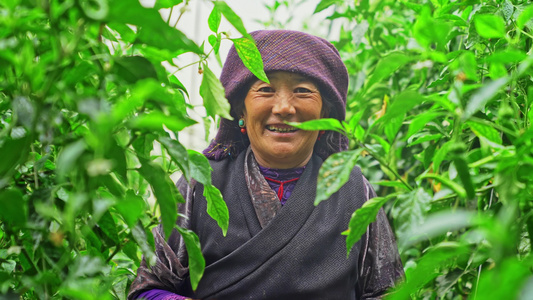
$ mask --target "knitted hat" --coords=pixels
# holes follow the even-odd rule
[[[328,116],[343,120],[345,116],[348,81],[347,70],[334,46],[326,40],[303,32],[284,30],[261,30],[250,33],[253,38],[262,57],[265,73],[281,71],[298,73],[311,79],[318,85],[323,101],[330,102],[324,106],[332,107]],[[225,89],[225,95],[232,107],[233,121],[221,119],[219,130],[215,138],[203,152],[208,159],[221,160],[228,157],[235,157],[249,145],[249,139],[240,132],[238,125],[239,113],[234,111],[236,105],[242,106],[245,97],[250,84],[257,79],[243,64],[236,51],[233,45],[229,52],[221,74],[220,80]],[[327,131],[315,145],[314,152],[325,160],[331,154],[348,149],[348,138],[336,132]]]

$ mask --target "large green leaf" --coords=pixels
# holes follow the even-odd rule
[[[140,174],[148,181],[152,188],[155,197],[160,208],[161,216],[161,220],[165,236],[167,239],[169,237],[176,223],[177,217],[177,202],[184,202],[183,198],[164,171],[158,166],[154,165],[149,161],[143,158],[139,157],[141,167],[138,169]]]
[[[410,299],[412,294],[439,275],[439,273],[434,271],[448,265],[457,259],[466,260],[470,253],[470,249],[458,243],[452,242],[444,242],[428,249],[424,255],[417,263],[415,269],[408,269],[406,273],[407,280],[398,286],[388,299],[396,300],[405,299]]]
[[[218,225],[222,230],[223,235],[226,236],[229,224],[229,212],[226,204],[223,199],[221,192],[213,185],[204,185],[204,195],[207,201],[207,213],[215,220],[216,220]]]
[[[179,50],[187,52],[189,51],[200,54],[203,52],[193,41],[189,39],[180,31],[167,25],[163,20],[157,9],[151,8],[146,8],[141,5],[139,1],[133,0],[120,1],[114,0],[109,4],[109,13],[106,19],[112,22],[118,22],[139,26],[138,35],[139,42],[163,49],[167,49],[176,51]]]
[[[333,194],[339,190],[348,180],[362,149],[357,149],[359,150],[346,151],[333,154],[326,159],[320,169],[317,181],[317,189],[314,204],[317,205],[324,200],[328,199]]]
[[[134,83],[139,80],[148,78],[152,78],[157,79],[157,74],[155,69],[151,62],[145,58],[141,56],[122,56],[115,59],[115,73],[121,77],[129,83]]]
[[[267,76],[264,71],[263,61],[262,60],[261,55],[254,42],[252,38],[241,38],[237,39],[232,39],[236,50],[244,65],[259,79],[267,83],[269,83]]]
[[[449,210],[435,213],[428,216],[424,221],[422,225],[418,225],[411,228],[406,232],[404,234],[400,239],[402,243],[401,247],[405,248],[424,240],[430,240],[436,237],[471,226],[474,223],[475,213],[467,210],[459,209],[461,210]]]
[[[463,119],[467,119],[481,109],[485,107],[488,102],[495,97],[498,91],[509,82],[510,78],[505,77],[487,83],[473,94],[468,101],[465,111],[463,115]]]
[[[3,142],[0,146],[0,154],[2,158],[0,161],[0,178],[2,178],[7,174],[13,170],[17,165],[24,161],[29,152],[29,148],[31,140],[30,136],[25,136],[19,139],[5,138],[2,139]]]
[[[303,130],[330,130],[345,134],[345,129],[343,125],[339,120],[331,118],[324,118],[322,119],[313,120],[300,123],[296,122],[288,122],[287,124]]]
[[[213,119],[218,115],[229,120],[233,119],[230,113],[230,105],[225,97],[224,89],[222,85],[214,73],[208,68],[207,64],[203,64],[203,77],[202,82],[200,86],[200,94],[204,101],[204,105],[206,109],[208,115],[212,117]]]
[[[176,228],[181,235],[185,243],[187,251],[188,257],[191,286],[193,290],[196,290],[199,282],[203,275],[205,267],[205,260],[202,254],[200,242],[198,237],[193,231],[183,228],[176,226]]]
[[[496,15],[476,15],[474,19],[475,26],[478,34],[482,37],[489,39],[494,38],[501,38],[505,36],[505,24],[503,20],[500,16]]]
[[[214,1],[214,4],[218,11],[220,11],[229,22],[246,38],[252,39],[252,38],[248,33],[240,17],[228,6],[226,2],[222,1]]]
[[[119,200],[115,207],[120,214],[123,218],[128,226],[128,227],[133,228],[135,224],[143,214],[146,208],[146,204],[143,199],[139,196],[135,194],[134,190],[128,190],[124,198]]]
[[[522,11],[518,17],[516,21],[517,26],[520,30],[521,29],[532,19],[533,19],[533,5],[530,5]]]
[[[354,244],[358,242],[363,234],[367,231],[368,227],[371,223],[375,221],[380,208],[389,200],[396,195],[389,195],[386,197],[376,197],[369,200],[364,203],[362,207],[356,210],[352,215],[349,223],[349,227],[346,231],[341,234],[347,235],[346,240],[347,254],[348,256]]]
[[[424,47],[429,47],[435,42],[439,50],[442,50],[448,41],[448,37],[451,30],[451,25],[446,22],[442,19],[436,19],[430,15],[429,7],[425,6],[416,21],[413,27],[413,33],[414,37],[420,45]]]
[[[401,52],[394,52],[382,58],[377,64],[374,70],[366,82],[365,89],[368,90],[377,83],[390,76],[400,68],[412,60],[413,58]]]
[[[217,8],[215,5],[208,18],[208,25],[211,30],[212,31],[216,33],[218,32],[218,30],[221,20],[221,13]]]
[[[484,123],[483,123],[471,121],[467,122],[468,125],[476,135],[480,138],[484,138],[493,143],[500,145],[502,144],[502,139],[499,132],[497,130],[490,126]]]
[[[183,115],[179,116],[176,115],[172,116],[165,115],[164,113],[156,111],[146,114],[142,114],[130,120],[130,126],[133,128],[148,130],[159,131],[164,131],[163,125],[169,129],[176,132],[180,131],[189,126],[196,124],[197,122]]]
[[[171,139],[167,137],[158,137],[158,141],[166,148],[169,154],[174,161],[178,166],[187,180],[190,181],[191,178],[190,173],[189,159],[189,155],[187,151],[183,145],[176,140]]]
[[[23,200],[23,196],[20,190],[16,189],[7,189],[0,192],[0,207],[3,207],[0,210],[0,219],[3,221],[15,226],[25,226],[28,216],[28,214],[25,201]]]

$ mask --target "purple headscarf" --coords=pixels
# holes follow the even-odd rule
[[[301,74],[313,80],[318,86],[323,100],[328,102],[325,106],[330,107],[329,116],[343,121],[345,117],[348,80],[347,70],[334,46],[326,40],[303,32],[286,30],[259,30],[251,33],[261,54],[265,72],[283,71]],[[225,89],[225,95],[232,107],[233,122],[222,118],[217,136],[203,152],[206,157],[213,160],[221,160],[228,157],[234,157],[247,148],[250,143],[246,135],[242,135],[238,126],[239,112],[233,111],[236,105],[242,105],[251,81],[258,80],[243,64],[233,45],[229,52],[221,74],[220,80]],[[336,132],[328,131],[315,143],[314,152],[325,160],[329,155],[347,149],[348,141],[346,137]]]

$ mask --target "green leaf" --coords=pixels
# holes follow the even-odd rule
[[[511,49],[506,49],[502,51],[498,51],[493,53],[486,58],[486,61],[490,63],[499,63],[504,64],[519,63],[523,61],[523,60],[527,58],[527,54],[522,51]]]
[[[437,174],[431,173],[427,173],[429,174],[424,174],[418,177],[417,179],[421,180],[422,179],[426,179],[426,178],[435,180],[450,188],[451,189],[461,197],[465,198],[467,194],[466,195],[466,190],[462,186],[455,182],[443,176]]]
[[[253,39],[247,38],[241,38],[237,39],[232,39],[236,50],[243,63],[258,79],[263,81],[269,83],[268,78],[264,71],[264,67],[260,52],[257,48]]]
[[[388,154],[390,150],[390,145],[385,139],[378,135],[372,134],[369,135],[376,140],[382,147],[386,155],[387,154]]]
[[[98,221],[98,226],[104,233],[104,234],[116,244],[120,243],[118,236],[118,234],[117,225],[109,211],[106,211]]]
[[[222,230],[223,235],[226,236],[229,223],[229,212],[226,204],[223,199],[221,192],[215,186],[211,185],[204,185],[204,191],[203,195],[206,197],[207,203],[207,213],[216,221],[218,225]]]
[[[530,299],[531,293],[522,293],[525,291],[531,291],[531,274],[530,270],[531,266],[531,260],[524,260],[510,256],[494,268],[487,268],[481,274],[477,291],[476,299],[501,299],[505,298],[510,299]]]
[[[522,11],[518,17],[516,21],[517,28],[519,29],[523,29],[526,24],[533,18],[533,5],[530,5]]]
[[[192,150],[187,150],[189,158],[190,177],[193,178],[204,185],[211,185],[211,173],[212,169],[206,157],[202,154],[196,151]]]
[[[396,232],[400,237],[411,228],[422,224],[428,211],[431,209],[431,195],[422,188],[418,188],[407,193],[399,194],[391,211],[391,213],[396,225]]]
[[[403,123],[403,116],[397,116],[399,117],[389,118],[388,117],[388,121],[385,123],[384,128],[385,133],[389,142],[393,143],[394,140]]]
[[[248,38],[252,40],[252,38],[248,33],[240,17],[228,6],[226,2],[222,1],[215,1],[214,4],[218,11],[220,11],[229,22],[244,36],[242,37]]]
[[[345,135],[345,130],[342,124],[339,120],[332,118],[324,118],[320,119],[312,120],[300,123],[298,122],[287,122],[288,125],[304,130],[329,130],[338,132]]]
[[[135,25],[139,27],[137,36],[138,42],[143,43],[162,49],[166,49],[176,51],[193,52],[201,55],[203,52],[194,42],[186,37],[182,32],[175,28],[169,26],[161,17],[157,9],[151,8],[146,8],[141,5],[139,1],[113,1],[109,8],[109,13],[107,17],[107,21],[111,22]]]
[[[483,123],[476,122],[472,121],[467,122],[467,123],[474,133],[480,138],[485,138],[490,141],[496,144],[501,145],[502,143],[502,139],[499,132],[497,130],[490,126]]]
[[[425,112],[416,116],[415,118],[411,120],[408,131],[406,137],[407,138],[411,137],[414,134],[418,132],[427,125],[428,122],[433,120],[442,115],[442,113],[436,112],[432,112],[428,111],[430,112]]]
[[[438,139],[442,138],[442,134],[434,134],[420,133],[422,134],[417,134],[410,137],[407,142],[409,147],[420,144],[426,142],[436,140],[440,140]]]
[[[6,222],[15,226],[25,226],[28,216],[28,214],[25,201],[24,202],[23,196],[20,190],[16,189],[7,189],[0,192],[0,207],[3,209],[0,209],[0,219],[2,222]]]
[[[466,158],[466,154],[462,153],[458,155],[454,155],[453,161],[459,175],[460,180],[463,184],[468,199],[475,199],[475,189],[473,185],[468,166]]]
[[[365,89],[368,90],[375,84],[390,76],[400,68],[412,60],[413,58],[408,56],[401,52],[394,52],[382,58],[377,64],[374,70],[370,76],[365,86]]]
[[[211,31],[217,33],[221,20],[221,13],[217,8],[215,5],[208,18],[208,25]]]
[[[197,122],[183,115],[179,116],[175,115],[171,116],[166,115],[161,112],[157,111],[152,112],[147,114],[142,114],[132,119],[129,123],[132,128],[143,129],[148,130],[159,131],[163,132],[164,130],[163,125],[169,129],[176,132],[180,131],[187,127],[197,123]]]
[[[199,239],[197,235],[193,231],[183,228],[176,226],[176,228],[181,235],[185,244],[187,250],[189,265],[188,264],[189,269],[191,285],[192,289],[196,290],[199,282],[203,275],[206,263],[201,251],[201,247]]]
[[[401,247],[406,248],[419,242],[422,241],[431,239],[472,225],[475,215],[473,212],[464,210],[449,210],[447,211],[438,212],[428,216],[425,220],[423,224],[410,228],[403,237],[399,237],[399,240],[402,241]]]
[[[191,178],[190,174],[189,156],[187,151],[179,141],[171,139],[167,137],[161,137],[161,136],[157,138],[160,143],[166,148],[169,154],[173,160],[178,166],[182,172],[183,175],[189,182]]]
[[[181,4],[184,1],[182,0],[156,0],[155,3],[154,8],[158,10],[164,8],[170,8],[177,5]]]
[[[452,262],[458,259],[466,260],[469,256],[471,252],[469,248],[455,242],[443,242],[435,246],[428,248],[420,260],[416,263],[415,267],[406,271],[406,277],[408,280],[397,286],[394,292],[387,299],[393,300],[410,299],[412,294],[414,294],[426,284],[435,278],[440,274],[435,270],[440,270],[447,266]]]
[[[115,66],[114,64],[115,73],[121,77],[129,83],[135,83],[136,81],[148,78],[152,78],[157,79],[157,74],[155,69],[151,62],[145,58],[140,56],[120,56],[115,59]]]
[[[390,195],[386,197],[377,197],[370,199],[364,203],[362,207],[356,210],[352,215],[349,224],[349,228],[341,234],[347,235],[346,239],[347,255],[348,256],[354,244],[358,242],[363,234],[367,231],[368,227],[371,223],[375,221],[380,208],[390,199],[397,195]]]
[[[59,154],[56,165],[56,169],[58,176],[62,177],[62,176],[66,175],[69,171],[73,169],[77,160],[83,153],[86,149],[87,146],[84,140],[79,140],[75,142],[70,144],[65,147],[62,150]]]
[[[200,94],[204,101],[204,105],[206,109],[208,115],[212,117],[213,119],[218,115],[229,120],[233,120],[233,118],[230,114],[230,105],[228,101],[225,97],[224,89],[222,85],[214,73],[208,68],[207,64],[203,64],[203,77],[202,82],[200,86]]]
[[[313,13],[314,14],[315,14],[324,10],[334,4],[340,3],[343,1],[339,0],[321,0],[317,5]]]
[[[135,194],[134,190],[128,190],[124,198],[119,200],[117,204],[114,206],[123,218],[128,227],[133,228],[135,224],[140,218],[143,214],[146,208],[146,204],[143,199],[139,196]]]
[[[413,36],[421,46],[426,48],[431,46],[433,42],[436,43],[439,50],[443,50],[449,39],[449,34],[451,31],[452,27],[449,23],[444,20],[440,19],[435,19],[431,14],[429,7],[425,6],[422,11],[413,27]]]
[[[373,184],[390,187],[401,188],[407,191],[409,191],[408,187],[403,183],[399,181],[379,181],[375,182],[370,182]]]
[[[16,166],[24,161],[29,152],[30,146],[30,136],[25,136],[18,139],[7,138],[3,138],[3,142],[0,146],[0,157],[3,157],[0,160],[0,179],[1,179],[14,169]]]
[[[317,186],[316,197],[314,203],[315,206],[324,200],[328,199],[333,194],[339,190],[348,180],[351,173],[356,163],[362,149],[361,148],[357,150],[346,151],[333,154],[326,159],[320,169],[317,181]]]
[[[208,40],[210,44],[213,48],[213,50],[215,53],[215,54],[219,53],[221,42],[220,35],[215,36],[213,34],[208,37]]]
[[[141,166],[138,170],[141,175],[146,179],[151,186],[155,197],[160,208],[161,216],[161,221],[166,239],[170,236],[171,232],[175,225],[177,218],[177,202],[184,202],[183,198],[175,186],[170,180],[166,173],[158,166],[154,165],[144,158],[138,157],[141,164]]]
[[[509,79],[508,77],[505,77],[489,82],[485,84],[478,90],[472,95],[468,101],[465,111],[463,115],[463,120],[467,119],[481,109],[484,108],[487,103],[496,96],[497,92],[508,83]]]
[[[496,38],[500,38],[505,37],[505,24],[503,19],[498,15],[476,15],[474,19],[475,27],[479,36],[487,39]]]

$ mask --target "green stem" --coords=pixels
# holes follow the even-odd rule
[[[384,159],[363,144],[359,142],[358,141],[359,146],[363,148],[375,159],[384,167],[390,171],[395,177],[411,191],[413,190],[413,187],[402,178],[388,163],[384,161]]]
[[[170,22],[173,11],[174,6],[173,5],[170,9],[169,15],[168,16],[167,23],[170,27]]]

